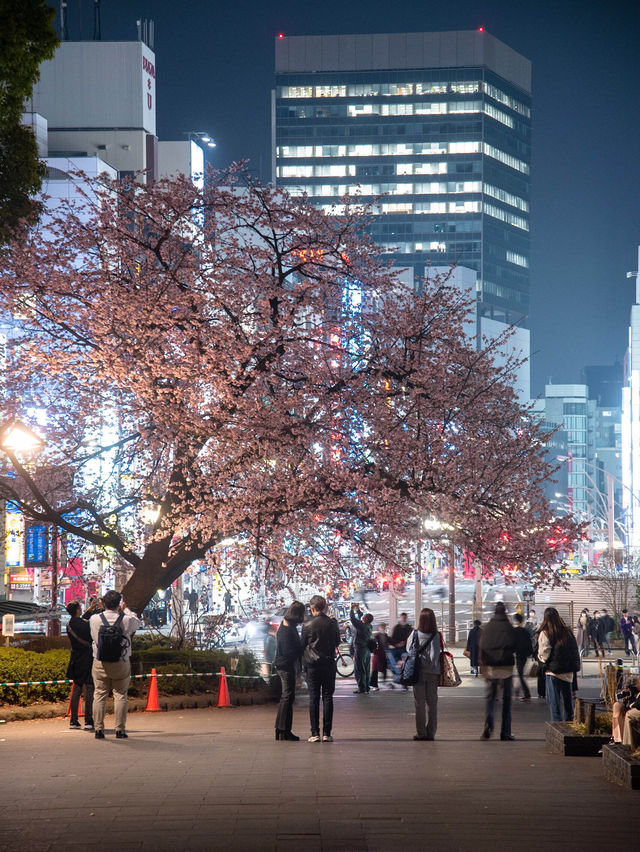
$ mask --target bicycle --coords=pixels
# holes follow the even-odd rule
[[[354,672],[354,662],[350,654],[346,653],[343,653],[337,648],[335,657],[336,671],[337,675],[343,678],[348,678],[352,676]]]

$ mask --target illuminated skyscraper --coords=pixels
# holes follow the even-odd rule
[[[529,243],[531,62],[484,31],[331,36],[276,37],[276,87],[273,100],[273,179],[296,195],[306,193],[321,208],[340,212],[340,195],[360,193],[366,199],[383,194],[371,232],[374,239],[395,258],[397,267],[412,267],[418,281],[428,264],[444,266],[454,263],[475,270],[479,319],[520,326],[518,345],[528,355],[527,315],[529,310]]]

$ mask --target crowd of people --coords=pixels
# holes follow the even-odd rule
[[[588,656],[592,647],[596,656],[605,655],[605,650],[611,654],[611,636],[616,626],[616,622],[606,609],[596,610],[591,617],[588,607],[581,611],[576,628],[576,637],[580,651],[584,656]],[[640,622],[637,616],[632,616],[625,607],[622,611],[619,621],[619,629],[623,639],[625,654],[628,656],[637,654],[638,637],[640,633]]]
[[[576,633],[563,621],[555,607],[546,607],[540,626],[532,609],[527,620],[517,611],[511,620],[503,602],[499,601],[491,618],[484,626],[477,619],[469,632],[465,651],[473,677],[482,674],[486,681],[483,739],[492,738],[496,699],[501,692],[500,740],[512,741],[512,699],[519,696],[524,702],[532,699],[525,668],[532,659],[538,667],[538,697],[547,699],[551,721],[571,721],[582,655],[589,652],[584,642],[592,642],[597,655],[608,645],[615,624],[604,609],[591,617],[586,609],[581,612]],[[444,641],[432,608],[423,608],[415,629],[404,612],[389,636],[384,621],[373,630],[373,616],[354,603],[349,614],[353,632],[354,670],[357,694],[367,694],[388,681],[389,688],[413,688],[417,741],[436,739],[438,691],[443,671]],[[132,636],[143,622],[123,605],[120,594],[109,590],[100,602],[94,599],[85,613],[76,600],[66,606],[71,617],[67,629],[72,649],[67,676],[73,683],[70,705],[70,727],[81,728],[78,716],[80,696],[84,690],[86,711],[84,729],[94,730],[96,739],[104,739],[104,717],[108,694],[113,691],[116,738],[125,739]],[[333,742],[333,699],[336,677],[336,652],[342,640],[337,620],[328,615],[326,598],[314,594],[309,603],[311,618],[306,621],[307,607],[296,600],[289,607],[273,639],[273,660],[282,688],[275,724],[275,740],[294,741],[301,739],[292,730],[296,684],[302,667],[309,691],[310,742]],[[640,747],[640,681],[625,682],[621,674],[613,714],[613,741]],[[638,620],[624,610],[619,623],[627,653],[635,653]],[[406,657],[412,657],[416,675],[410,682],[406,677]]]

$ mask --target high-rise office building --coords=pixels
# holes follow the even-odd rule
[[[528,356],[530,144],[531,94],[531,67],[529,61],[484,31],[327,36],[276,37],[276,86],[273,98],[273,179],[294,194],[306,193],[320,208],[340,212],[340,195],[358,193],[367,199],[382,195],[370,233],[377,242],[394,256],[397,267],[412,267],[418,282],[428,266],[456,264],[475,270],[479,318],[522,327],[521,351]]]

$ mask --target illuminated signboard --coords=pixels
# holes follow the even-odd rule
[[[23,567],[24,563],[24,518],[15,504],[7,501],[6,508],[6,522],[5,529],[6,537],[5,541],[6,563],[7,568]]]
[[[47,544],[46,529],[44,525],[31,525],[26,528],[25,534],[26,542],[26,564],[30,566],[44,566],[47,562]]]

